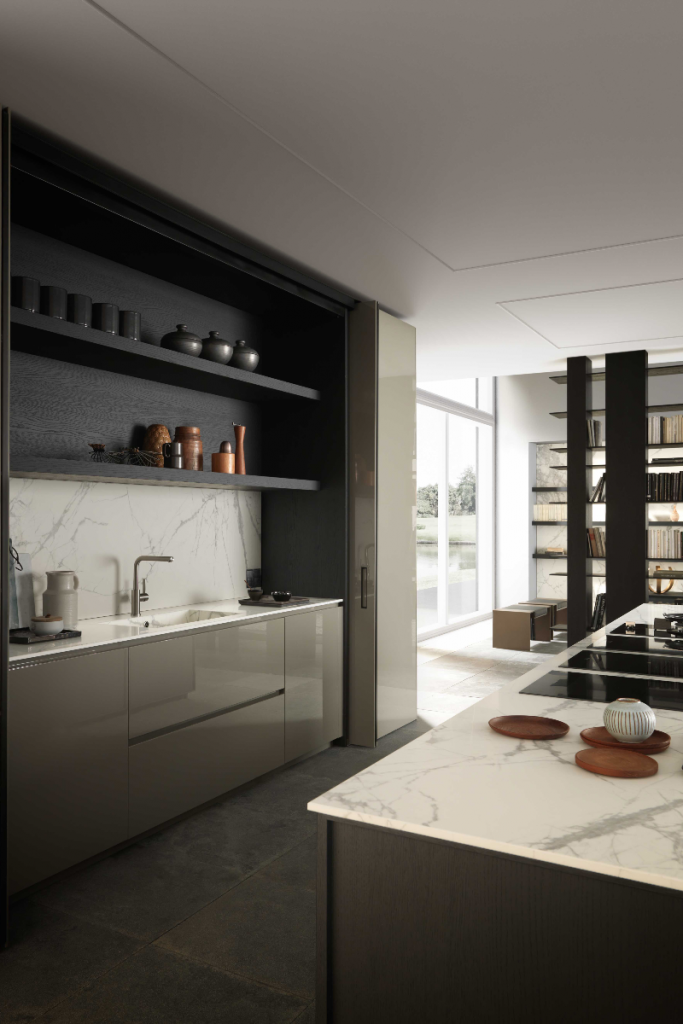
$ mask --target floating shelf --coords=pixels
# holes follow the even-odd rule
[[[216,489],[269,491],[284,490],[318,491],[320,487],[319,481],[262,476],[212,473],[186,470],[133,466],[39,457],[24,457],[11,460],[10,476],[18,478],[70,480],[93,482],[125,483],[139,485],[194,487]]]
[[[11,307],[11,346],[21,351],[114,372],[241,400],[256,401],[298,399],[320,400],[320,391],[165,349],[54,318]]]

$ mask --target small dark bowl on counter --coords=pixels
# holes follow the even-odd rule
[[[271,595],[274,601],[283,603],[289,601],[291,597],[291,592],[279,591],[273,591]]]

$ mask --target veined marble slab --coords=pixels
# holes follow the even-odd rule
[[[322,814],[483,848],[683,891],[683,713],[656,709],[658,727],[672,735],[671,748],[656,757],[660,769],[656,776],[640,780],[626,780],[594,775],[579,768],[574,761],[575,752],[587,746],[579,739],[582,728],[601,725],[605,704],[521,694],[520,690],[568,658],[565,651],[309,803],[309,810]],[[508,714],[525,714],[559,718],[570,725],[570,732],[559,741],[523,742],[494,732],[487,724],[491,717]],[[644,605],[605,627],[609,630],[626,619],[652,622],[654,616],[680,606]],[[577,650],[605,634],[604,628],[570,651]]]

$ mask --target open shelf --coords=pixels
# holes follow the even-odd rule
[[[320,481],[249,475],[228,474],[150,467],[143,467],[40,457],[18,457],[11,460],[10,476],[20,478],[68,480],[162,486],[199,487],[217,489],[271,491],[291,490],[308,491],[319,491]]]
[[[11,346],[21,351],[87,366],[241,400],[254,401],[297,399],[320,400],[320,391],[173,351],[40,314],[11,307]]]

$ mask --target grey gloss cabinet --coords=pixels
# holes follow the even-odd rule
[[[285,620],[285,761],[302,756],[340,736],[343,732],[342,713],[342,608],[336,607],[289,616]]]
[[[123,649],[37,664],[10,668],[8,691],[8,786],[9,892],[17,892],[125,840],[128,833],[128,758],[127,649]]]
[[[280,618],[207,630],[185,637],[177,637],[131,647],[129,664],[130,694],[130,739],[178,726],[281,690],[284,684],[283,646],[284,640],[284,620]]]

